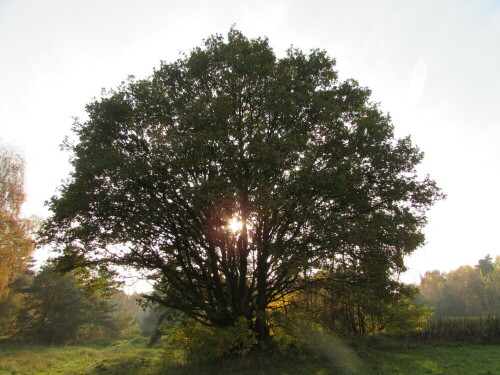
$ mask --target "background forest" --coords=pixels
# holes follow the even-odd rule
[[[420,294],[419,301],[426,302],[433,307],[434,314],[441,317],[448,316],[475,316],[500,315],[500,255],[494,260],[488,255],[479,261],[475,267],[469,266],[463,266],[448,273],[444,273],[437,270],[426,272],[422,278],[419,287]]]

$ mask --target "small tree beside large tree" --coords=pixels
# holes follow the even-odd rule
[[[118,320],[112,317],[112,308],[107,300],[99,295],[88,296],[85,288],[78,284],[78,278],[73,272],[63,276],[57,272],[53,264],[47,263],[33,278],[29,286],[20,291],[24,296],[24,306],[20,308],[17,314],[16,331],[15,336],[38,340],[44,343],[50,344],[70,342],[78,343],[88,339],[98,338],[105,333],[109,336],[113,336],[119,334]]]
[[[339,262],[364,262],[357,268],[384,267],[387,272],[403,270],[403,258],[424,242],[422,228],[426,221],[426,211],[442,194],[430,178],[419,179],[415,169],[424,156],[407,138],[395,139],[390,118],[369,101],[370,91],[352,80],[338,81],[334,62],[324,51],[314,50],[307,54],[295,49],[288,50],[284,58],[278,59],[265,39],[249,39],[232,28],[226,40],[218,35],[208,38],[204,45],[174,63],[164,63],[147,79],[130,81],[87,106],[88,121],[74,124],[78,142],[71,146],[73,171],[68,181],[49,204],[53,214],[44,227],[45,240],[63,253],[63,259],[71,264],[100,266],[125,265],[147,272],[155,281],[155,292],[145,298],[182,311],[205,324],[227,327],[244,316],[263,342],[269,337],[265,311],[269,304],[303,287],[313,270]]]

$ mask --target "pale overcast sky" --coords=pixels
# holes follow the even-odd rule
[[[95,0],[0,0],[0,137],[23,150],[27,163],[26,185],[28,200],[24,208],[25,214],[49,215],[42,203],[52,195],[69,172],[67,157],[59,147],[65,135],[71,135],[72,116],[85,117],[84,106],[94,97],[99,97],[102,88],[114,88],[130,74],[140,78],[148,76],[160,60],[173,61],[179,57],[179,51],[188,52],[213,33],[226,34],[233,23],[248,37],[267,36],[277,55],[281,57],[290,45],[303,49],[322,48],[337,60],[337,68],[342,79],[353,78],[373,91],[373,100],[381,103],[381,108],[391,114],[398,138],[409,134],[426,155],[420,171],[431,175],[449,197],[431,210],[426,230],[427,244],[406,261],[410,270],[405,280],[414,281],[427,270],[437,269],[448,271],[464,264],[474,264],[487,254],[500,255],[498,240],[500,203],[498,195],[500,154],[500,1],[378,0],[239,1]]]

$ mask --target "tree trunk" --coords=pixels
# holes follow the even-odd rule
[[[266,313],[267,303],[267,282],[269,244],[264,235],[262,235],[260,244],[261,251],[258,252],[257,259],[257,286],[256,309],[256,318],[255,329],[258,341],[261,346],[265,346],[269,342],[270,336],[269,329],[267,325]],[[259,227],[258,231],[262,234]]]

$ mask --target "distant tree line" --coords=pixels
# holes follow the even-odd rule
[[[450,272],[446,273],[436,270],[426,272],[422,278],[419,287],[421,296],[420,301],[424,301],[434,308],[435,315],[440,317],[449,316],[471,316],[500,315],[500,256],[496,257],[495,261],[489,255],[479,260],[475,267],[469,266],[462,266]]]

